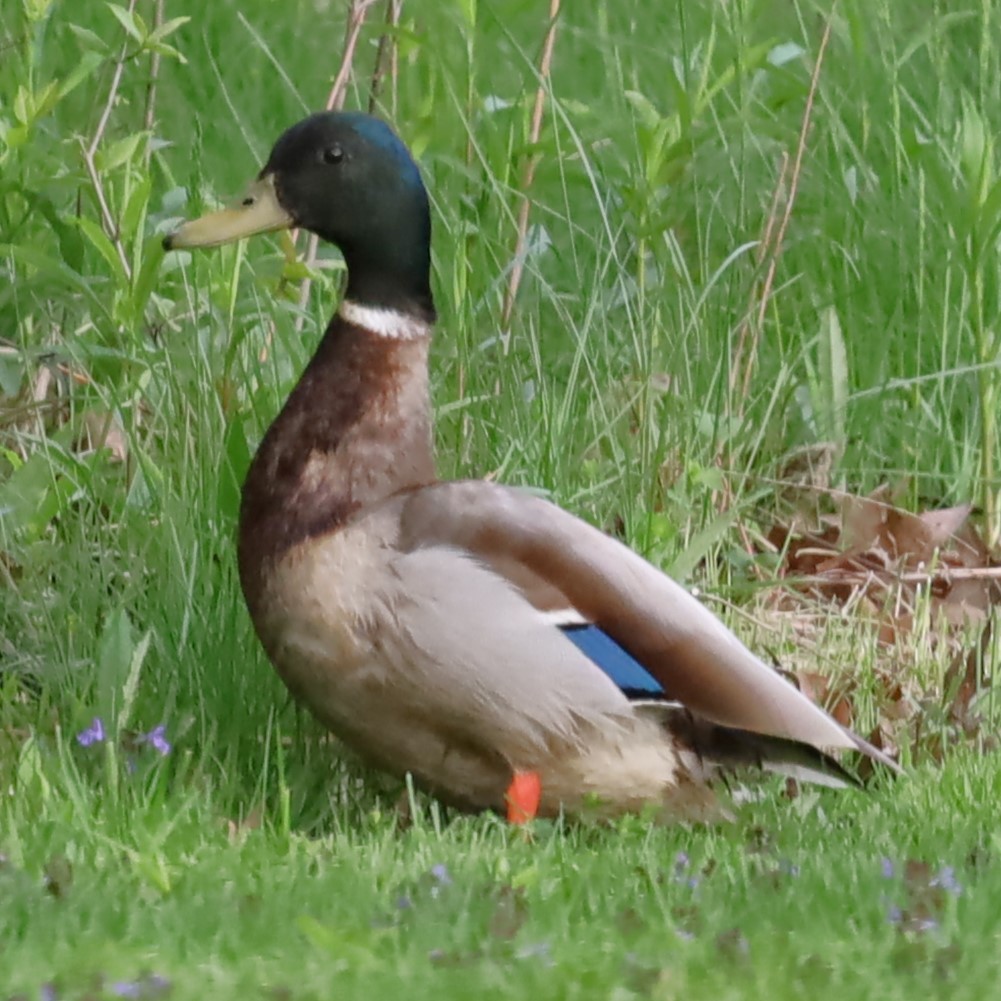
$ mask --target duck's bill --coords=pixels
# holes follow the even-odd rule
[[[275,189],[273,176],[269,175],[254,182],[239,203],[231,207],[205,215],[185,223],[163,240],[165,249],[205,248],[218,246],[257,234],[292,228],[293,222],[292,217],[279,203]]]

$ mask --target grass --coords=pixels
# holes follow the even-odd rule
[[[269,241],[193,257],[160,258],[158,237],[175,219],[240,191],[281,128],[325,100],[344,29],[340,5],[218,1],[164,39],[189,60],[163,48],[150,99],[151,44],[125,8],[28,0],[0,23],[0,783],[0,999],[57,985],[59,998],[114,996],[149,972],[170,979],[172,998],[369,996],[373,990],[445,997],[988,997],[1001,975],[995,948],[1000,873],[992,813],[1001,777],[995,758],[966,748],[867,795],[808,794],[788,802],[775,787],[725,831],[653,830],[637,819],[607,831],[541,826],[531,841],[489,818],[447,818],[420,800],[412,829],[397,831],[393,788],[347,762],[293,709],[254,642],[234,573],[233,532],[241,471],[329,316],[339,277],[328,257],[304,313],[295,304],[300,271]],[[738,603],[727,616],[752,643],[792,658],[793,633],[762,628],[738,612],[756,585],[737,526],[755,538],[775,520],[787,458],[800,446],[834,445],[833,486],[863,491],[889,479],[913,508],[979,499],[988,533],[997,499],[998,267],[999,6],[840,1],[816,90],[803,163],[771,293],[761,310],[767,222],[790,194],[782,155],[794,156],[828,7],[801,0],[749,0],[719,5],[641,0],[567,6],[561,15],[545,126],[535,147],[525,145],[547,4],[509,1],[452,4],[413,1],[403,7],[398,79],[383,90],[384,108],[419,154],[435,203],[435,288],[442,317],[433,357],[442,474],[488,475],[540,488],[702,589]],[[941,673],[929,633],[912,637],[907,657],[833,615],[816,646],[798,654],[838,676],[915,663],[934,698]],[[498,336],[526,154],[539,152],[525,274],[507,340]],[[80,445],[88,415],[115,415],[128,458]],[[377,14],[371,16],[349,105],[365,106]],[[174,747],[165,758],[135,739],[162,722]],[[110,739],[85,749],[73,739],[99,715]],[[876,707],[862,706],[859,728],[872,726]],[[140,0],[135,9],[152,25],[155,5]],[[102,230],[103,199],[118,241]]]

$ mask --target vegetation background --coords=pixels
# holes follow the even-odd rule
[[[389,996],[565,998],[986,998],[998,992],[1001,873],[996,815],[1001,773],[982,729],[958,733],[946,709],[953,654],[920,595],[908,628],[887,636],[848,607],[774,600],[783,554],[765,543],[774,525],[838,512],[837,497],[892,483],[895,502],[913,510],[975,501],[983,538],[998,543],[998,452],[1001,7],[996,1],[608,0],[548,7],[539,0],[217,1],[196,7],[179,0],[4,0],[0,20],[0,997],[311,998]],[[769,790],[724,831],[655,830],[638,818],[606,830],[539,824],[529,837],[490,818],[452,818],[417,798],[410,828],[397,830],[393,789],[363,774],[293,709],[254,642],[236,582],[232,539],[242,470],[325,325],[342,276],[335,254],[299,257],[267,240],[207,254],[162,256],[160,237],[180,219],[239,193],[283,128],[327,100],[355,25],[344,101],[388,115],[420,159],[435,206],[435,289],[441,317],[433,361],[442,475],[485,475],[542,489],[704,592],[750,643],[850,694],[852,722],[865,733],[910,704],[902,755],[912,774],[863,795]]]

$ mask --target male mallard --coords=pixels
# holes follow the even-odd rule
[[[311,361],[260,445],[244,483],[238,546],[240,580],[258,636],[287,688],[330,729],[385,770],[414,778],[447,802],[473,809],[505,809],[516,820],[594,806],[611,815],[653,804],[667,817],[706,819],[720,811],[706,781],[717,767],[749,763],[842,786],[849,776],[820,749],[856,749],[886,762],[885,756],[836,722],[763,663],[687,591],[622,544],[542,498],[489,482],[436,480],[428,386],[428,349],[435,313],[430,286],[430,212],[420,173],[404,144],[383,121],[359,113],[319,113],[286,130],[241,204],[186,223],[164,241],[167,249],[212,246],[267,231],[300,226],[341,248],[347,267],[347,290]]]

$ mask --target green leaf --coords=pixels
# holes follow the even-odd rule
[[[30,131],[26,125],[20,125],[9,128],[3,135],[2,138],[8,149],[13,150],[23,146],[27,141],[30,135]]]
[[[838,315],[834,307],[828,307],[821,316],[818,375],[820,383],[821,404],[818,415],[822,426],[822,433],[831,441],[843,448],[846,443],[846,413],[849,395],[849,377],[847,351]]]
[[[147,173],[135,187],[129,196],[121,216],[119,226],[122,237],[129,241],[138,238],[145,215],[152,187],[152,177]]]
[[[30,91],[23,85],[19,85],[12,103],[12,108],[16,120],[24,125],[28,125],[32,119],[33,105],[32,97]]]
[[[78,37],[85,49],[85,54],[94,53],[107,54],[110,50],[106,42],[95,32],[90,29],[76,24],[70,23],[67,27]]]
[[[60,99],[68,94],[93,74],[96,69],[104,63],[105,59],[104,55],[96,51],[86,51],[74,68],[60,85],[58,95]]]
[[[141,251],[141,265],[134,270],[134,279],[130,301],[132,326],[137,326],[141,324],[147,304],[157,280],[164,253],[161,237],[155,236],[144,244]]]
[[[637,114],[640,121],[647,129],[652,130],[656,129],[660,122],[662,117],[657,109],[651,101],[639,91],[627,90],[624,95]]]
[[[60,95],[59,85],[58,81],[50,81],[41,92],[35,95],[34,100],[34,108],[32,114],[33,121],[46,116],[58,102]]]
[[[137,694],[141,670],[148,651],[152,635],[151,631],[147,631],[131,652],[128,664],[128,671],[122,686],[121,699],[121,708],[116,719],[116,728],[119,733],[129,726]]]
[[[234,417],[226,428],[223,447],[224,461],[218,471],[217,505],[221,518],[233,523],[237,521],[241,500],[241,492],[242,484],[251,460],[250,450],[242,422],[238,417]]]
[[[63,451],[62,445],[67,444],[73,432],[65,428],[55,439],[50,439],[47,448],[41,448],[0,484],[0,548],[17,549],[19,545],[28,545],[40,539],[52,521],[78,492],[89,471],[87,467]]]
[[[711,550],[725,537],[741,512],[740,507],[736,505],[716,516],[710,523],[690,537],[684,549],[673,560],[668,571],[671,576],[680,581],[688,580],[697,566],[702,563]]]
[[[129,503],[144,507],[152,505],[157,506],[163,491],[164,476],[147,452],[133,444],[132,455],[136,458],[139,469],[133,479],[133,483],[130,489]],[[145,497],[139,495],[144,491]]]
[[[148,137],[149,133],[142,131],[127,136],[115,142],[105,149],[98,152],[95,161],[100,172],[110,172],[127,163],[131,163],[139,150],[140,146]]]
[[[101,227],[94,220],[81,216],[75,220],[76,224],[104,259],[113,275],[118,278],[124,277],[122,262],[113,244]]]
[[[50,10],[54,4],[56,0],[25,0],[24,9],[29,22],[34,23],[40,22],[47,18]]]
[[[466,29],[471,31],[475,28],[477,21],[477,0],[458,0],[458,5],[460,13],[464,19]]]
[[[124,608],[116,607],[105,621],[98,643],[96,663],[96,690],[98,713],[108,727],[115,727],[116,735],[123,691],[131,674],[137,648],[134,639],[132,625]]]
[[[57,280],[67,287],[84,295],[92,307],[96,308],[99,314],[106,319],[110,319],[108,304],[103,297],[96,295],[92,289],[89,282],[63,262],[33,247],[22,245],[0,244],[0,254],[8,254],[19,264],[26,265],[38,274],[48,280]]]
[[[167,43],[160,42],[154,43],[148,46],[149,49],[158,53],[163,56],[176,60],[183,65],[187,65],[187,60],[181,52],[175,47]]]
[[[15,397],[20,390],[24,377],[24,362],[19,354],[10,354],[6,352],[0,354],[0,393],[9,397]]]
[[[147,33],[138,16],[126,8],[113,3],[106,3],[109,9],[125,30],[127,34],[138,42],[142,43]]]
[[[960,137],[960,159],[961,167],[974,211],[983,203],[993,182],[993,140],[979,110],[968,95],[964,95]]]
[[[147,44],[155,44],[161,42],[191,20],[190,16],[179,16],[166,21],[150,33],[147,39]]]

